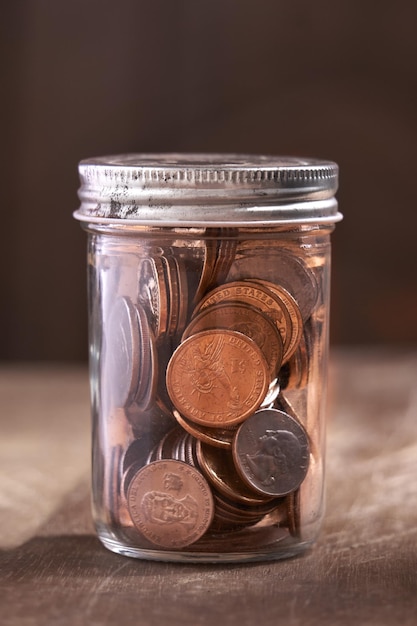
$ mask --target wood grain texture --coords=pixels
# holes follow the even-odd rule
[[[61,625],[208,625],[221,623],[227,626],[277,625],[373,625],[398,624],[413,626],[417,620],[417,489],[416,470],[417,448],[417,353],[345,351],[333,353],[329,402],[327,512],[321,537],[315,547],[302,557],[281,562],[238,565],[184,565],[139,561],[115,555],[102,548],[94,534],[89,511],[89,414],[86,370],[73,368],[8,368],[1,371],[1,396],[0,490],[1,520],[0,589],[2,626]]]

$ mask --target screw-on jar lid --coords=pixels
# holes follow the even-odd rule
[[[305,158],[223,154],[128,154],[89,159],[81,162],[79,168],[81,183],[79,194],[81,206],[74,216],[83,221],[105,223],[125,223],[162,226],[241,226],[301,223],[333,223],[341,219],[334,196],[338,183],[338,166],[333,162]]]

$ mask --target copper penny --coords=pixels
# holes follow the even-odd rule
[[[177,421],[185,431],[197,439],[214,446],[225,449],[230,449],[232,444],[232,440],[236,429],[230,428],[229,429],[223,428],[212,428],[198,424],[186,418],[174,409],[173,414]]]
[[[278,506],[283,511],[284,515],[287,511],[286,503],[285,499],[274,499],[263,504],[251,505],[241,503],[233,502],[220,493],[214,493],[215,510],[212,529],[220,531],[236,529],[254,525],[261,521],[267,515],[277,510]]]
[[[217,240],[208,238],[204,243],[204,259],[199,282],[193,297],[192,303],[194,307],[199,302],[206,292],[211,282],[215,266],[217,250]]]
[[[243,480],[252,488],[261,494],[276,496],[284,496],[298,488],[306,476],[309,463],[309,444],[306,432],[298,421],[284,412],[276,409],[262,409],[246,420],[239,428],[236,434],[233,445],[233,455],[237,469]]]
[[[193,318],[200,311],[214,305],[229,303],[243,303],[248,304],[260,310],[270,318],[274,322],[278,329],[282,338],[285,356],[291,341],[292,327],[291,319],[288,311],[281,300],[275,294],[258,282],[245,280],[225,284],[213,290],[206,295],[195,310]]]
[[[246,507],[243,511],[240,507],[236,506],[235,509],[229,508],[227,502],[225,505],[223,501],[216,493],[214,497],[215,505],[215,510],[212,529],[222,532],[229,530],[233,530],[246,527],[257,523],[262,519],[263,515],[257,512],[256,515],[248,514],[245,513],[253,507]]]
[[[155,545],[169,549],[179,549],[190,545],[198,540],[208,529],[212,521],[214,510],[214,503],[210,488],[206,480],[199,471],[184,462],[175,460],[162,460],[153,462],[139,470],[131,481],[128,491],[127,498],[128,508],[133,522],[142,535]]]
[[[184,339],[198,332],[205,330],[218,328],[235,330],[253,339],[263,352],[268,363],[271,377],[275,376],[281,365],[283,357],[283,348],[281,336],[275,324],[264,314],[258,309],[249,305],[236,303],[226,303],[213,306],[203,310],[193,319],[187,327],[183,336]]]
[[[208,291],[224,283],[226,279],[234,259],[237,246],[237,241],[232,236],[236,234],[236,229],[228,228],[223,228],[218,230],[217,237],[218,235],[216,259],[211,278],[206,290]]]
[[[300,532],[299,524],[300,520],[299,497],[299,490],[298,490],[287,495],[286,500],[287,510],[287,514],[286,521],[291,535],[299,538]]]
[[[170,459],[174,458],[174,451],[177,444],[179,440],[183,433],[182,429],[176,425],[173,429],[166,434],[160,441],[156,451],[155,458],[158,461],[166,459]]]
[[[167,389],[173,404],[179,412],[187,418],[205,426],[221,427],[237,424],[253,413],[261,404],[267,392],[270,380],[269,367],[261,350],[253,340],[238,332],[229,330],[210,330],[194,334],[178,346],[168,363],[167,372]]]
[[[180,461],[187,462],[187,452],[186,454],[188,438],[189,434],[183,430],[180,439],[179,437],[178,443],[174,451],[173,458]]]
[[[247,482],[243,480],[240,475],[236,470],[233,458],[231,451],[222,450],[198,441],[196,447],[198,464],[204,474],[216,490],[234,502],[249,505],[257,505],[262,504],[271,499],[269,496],[261,495],[248,486]]]
[[[271,291],[280,299],[290,315],[291,321],[291,333],[290,340],[284,355],[284,361],[287,361],[295,352],[300,342],[303,332],[303,322],[301,312],[295,299],[288,291],[281,286],[270,282],[262,280],[260,283]]]

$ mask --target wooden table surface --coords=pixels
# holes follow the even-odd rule
[[[90,437],[87,369],[64,366],[3,366],[0,371],[1,439],[0,444],[0,626],[67,625],[175,626],[180,625],[333,625],[355,624],[366,625],[417,625],[417,352],[332,350],[329,402],[327,512],[321,538],[312,550],[301,557],[281,562],[234,565],[181,565],[134,560],[107,552],[95,538],[90,516],[89,489]]]

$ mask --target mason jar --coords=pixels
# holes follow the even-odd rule
[[[300,554],[316,540],[323,517],[326,388],[329,320],[330,235],[340,216],[335,198],[339,170],[334,162],[303,158],[223,154],[129,154],[89,159],[79,163],[81,208],[74,214],[88,233],[89,345],[92,417],[92,488],[93,514],[99,540],[109,549],[123,555],[145,559],[198,562],[225,562],[278,559]]]

